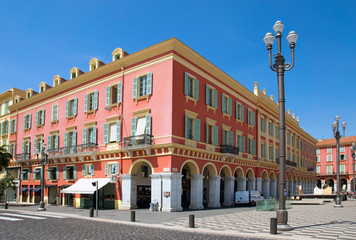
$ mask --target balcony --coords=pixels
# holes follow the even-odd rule
[[[151,148],[152,136],[147,134],[141,134],[143,135],[133,136],[132,136],[124,138],[124,148],[128,153],[131,158],[133,155],[133,151],[143,149],[145,150],[147,155],[151,155]]]
[[[285,160],[285,165],[292,167],[297,167],[297,163],[293,161],[287,160]],[[277,158],[276,161],[277,164],[279,164],[279,158]]]
[[[22,154],[17,154],[15,155],[16,159],[17,162],[20,163],[26,163],[26,165],[29,165],[29,161],[31,158],[31,154],[29,153],[20,153]]]
[[[74,161],[75,161],[77,157],[82,161],[83,161],[85,156],[89,156],[93,157],[94,160],[96,160],[97,144],[93,143],[86,143],[88,144],[77,145],[58,148],[50,149],[48,150],[49,154],[48,158],[56,160],[58,164],[59,161],[64,162],[66,158],[70,158]]]
[[[230,158],[230,162],[233,162],[237,157],[239,153],[239,148],[234,146],[228,145],[221,145],[220,148],[222,154],[221,159],[223,161],[224,161],[228,158]]]
[[[310,167],[306,170],[309,172],[314,172],[315,168],[314,170],[314,167]]]

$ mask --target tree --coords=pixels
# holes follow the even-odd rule
[[[13,182],[14,178],[11,176],[6,175],[6,176],[0,179],[0,195],[3,194],[3,203],[5,203],[7,202],[6,195],[6,191],[8,188],[12,188],[15,189]]]
[[[4,145],[0,147],[0,172],[2,172],[7,166],[8,168],[9,163],[12,158],[12,155],[11,154],[7,152],[6,145]]]

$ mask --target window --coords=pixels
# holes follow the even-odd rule
[[[225,126],[225,130],[223,127],[222,132],[222,145],[228,145],[233,146],[233,133],[232,131],[228,131],[228,130]]]
[[[143,134],[151,135],[151,116],[152,115],[148,114],[144,117],[139,117],[137,118],[135,117],[131,119],[131,136],[136,136],[145,135]]]
[[[63,179],[66,180],[73,180],[77,178],[77,166],[64,166],[63,169]]]
[[[195,99],[198,100],[199,100],[199,80],[193,76],[187,73],[185,73],[184,84],[184,93],[185,95]]]
[[[248,112],[247,118],[248,116],[247,123],[251,126],[255,126],[255,112],[251,111],[253,110],[248,109],[248,110],[247,114]]]
[[[261,143],[261,156],[262,158],[266,158],[266,144],[265,143]]]
[[[266,132],[266,119],[265,118],[261,116],[260,119],[260,124],[261,126],[260,127],[261,131]]]
[[[268,122],[268,132],[270,136],[271,136],[275,135],[272,133],[274,132],[273,123],[272,122]]]
[[[236,103],[236,119],[241,120],[243,123],[244,119],[244,106],[241,104],[237,102]]]
[[[206,118],[206,142],[207,144],[211,144],[218,145],[218,126],[216,126],[216,122],[218,122],[214,120],[209,118]]]
[[[15,142],[13,142],[9,144],[9,148],[8,151],[11,155],[12,154],[13,157],[15,157],[15,148],[16,150],[15,146]]]
[[[47,172],[47,179],[50,180],[58,180],[59,178],[59,167],[48,167]]]
[[[113,104],[121,103],[122,99],[122,84],[120,81],[119,83],[111,86],[107,86],[106,89],[106,106],[109,106]]]
[[[317,156],[316,159],[317,162],[320,162],[320,156]]]
[[[222,94],[222,112],[231,116],[232,114],[232,99],[226,95],[224,94]]]
[[[194,119],[188,117],[186,120],[187,127],[186,125],[187,131],[186,138],[191,139],[193,139],[194,134],[193,129],[194,131],[193,125]]]
[[[269,148],[269,159],[272,160],[274,159],[274,150],[273,145],[270,145]]]
[[[345,146],[340,146],[340,152],[345,152]]]
[[[328,165],[327,168],[327,174],[332,174],[332,165]]]
[[[320,166],[316,166],[316,173],[320,173]]]
[[[340,170],[340,174],[345,174],[345,164],[341,164],[340,167],[339,172]]]
[[[36,180],[41,180],[41,168],[35,168],[33,174],[33,179]]]
[[[30,169],[22,169],[21,172],[21,180],[30,180]]]
[[[275,152],[276,158],[277,159],[279,159],[279,148],[276,148]]]
[[[29,91],[26,95],[26,98],[30,98],[31,95]]]
[[[290,134],[291,133],[287,132],[287,143],[290,144]]]
[[[237,134],[236,139],[236,145],[239,149],[239,152],[245,152],[245,136],[242,136],[242,132],[241,134]]]
[[[76,98],[66,101],[66,118],[76,116],[77,114],[77,98]]]
[[[291,138],[292,146],[294,146],[294,136],[292,134]]]
[[[340,160],[342,161],[346,161],[347,159],[347,154],[340,154]]]
[[[54,150],[58,150],[59,146],[58,147],[59,138],[58,134],[54,134],[56,135],[50,135],[48,136],[48,140],[47,145],[48,143],[48,149],[51,150],[51,149]]]
[[[216,109],[217,109],[217,90],[211,86],[207,84],[206,85],[206,105],[210,106]]]
[[[96,144],[97,142],[97,127],[95,126],[91,126],[93,127],[83,128],[82,144],[84,145],[89,144]]]
[[[249,137],[248,140],[248,147],[247,151],[248,149],[248,154],[252,154],[255,155],[256,153],[255,139],[253,139]],[[265,152],[264,153],[265,155]]]
[[[5,107],[4,111],[5,109],[5,114],[9,113],[8,112],[8,109],[9,101],[6,101],[5,103]]]
[[[213,144],[213,139],[214,129],[212,125],[207,124],[207,131],[206,129],[207,133],[206,138],[206,142],[209,144]]]
[[[41,150],[42,148],[42,141],[43,143],[42,137],[38,137],[34,139],[34,142],[33,151],[35,154],[36,150]]]
[[[332,153],[332,148],[330,147],[327,148],[327,153]]]
[[[327,155],[327,162],[331,162],[332,160],[332,155]]]
[[[106,164],[105,165],[105,175],[119,174],[119,163],[108,163]]]
[[[39,127],[44,125],[45,121],[45,110],[40,110],[36,112],[36,117],[35,121],[36,127]]]
[[[82,166],[82,176],[94,176],[94,164],[86,164]]]
[[[97,110],[98,104],[98,91],[95,91],[91,93],[85,95],[84,104],[84,112],[91,112],[89,111]]]
[[[13,119],[11,120],[10,121],[10,132],[11,134],[16,132],[17,124],[17,119]]]
[[[58,104],[54,105],[52,107],[52,117],[51,121],[53,122],[58,121]]]
[[[152,73],[150,72],[148,73],[134,78],[133,83],[133,99],[137,99],[141,97],[146,97],[151,94],[152,94]]]
[[[31,127],[31,114],[26,115],[24,116],[23,125],[23,129],[26,130],[30,129]]]
[[[71,72],[70,79],[72,79],[76,77],[76,73],[74,71],[72,74]]]
[[[30,154],[30,140],[28,139],[24,139],[24,141],[22,143],[22,153],[26,154]]]
[[[275,125],[275,128],[276,138],[279,139],[279,136],[278,125]]]
[[[120,142],[120,121],[116,121],[116,122],[109,123],[105,123],[104,126],[104,142],[105,144],[109,143]]]
[[[5,121],[1,124],[1,134],[3,135],[7,135],[8,133],[8,121],[7,120]]]
[[[197,118],[198,114],[195,113],[188,110],[185,110],[186,114],[185,115],[185,138],[194,140],[199,141],[200,141],[200,119]]]
[[[65,132],[64,137],[64,147],[66,147],[67,152],[74,153],[76,152],[76,147],[77,143],[76,142],[77,138],[76,134],[77,135],[75,130],[69,132]]]
[[[320,148],[316,149],[316,154],[320,154],[320,149],[318,149]]]

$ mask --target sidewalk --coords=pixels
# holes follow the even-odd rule
[[[343,201],[343,208],[334,208],[332,203],[327,203],[324,205],[293,205],[292,209],[288,211],[289,225],[295,228],[293,231],[284,232],[280,232],[276,235],[269,235],[270,218],[276,216],[276,212],[258,212],[252,207],[242,207],[180,212],[150,212],[147,210],[136,210],[136,223],[130,223],[130,211],[106,210],[99,210],[99,217],[89,218],[89,209],[77,209],[72,207],[54,206],[46,206],[48,213],[53,213],[76,218],[84,218],[99,221],[116,222],[126,224],[133,224],[150,227],[167,228],[178,230],[234,235],[239,236],[249,236],[284,239],[355,239],[356,233],[356,201]],[[8,210],[19,211],[37,211],[38,206],[11,206]],[[188,218],[190,214],[195,214],[195,224],[196,228],[192,229],[188,228]]]

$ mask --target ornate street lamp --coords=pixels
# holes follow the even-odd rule
[[[44,171],[45,165],[47,162],[47,158],[49,153],[45,143],[42,143],[41,145],[41,149],[36,149],[35,153],[37,156],[38,159],[38,155],[41,154],[41,200],[39,206],[38,211],[46,211],[44,201]]]
[[[336,148],[337,154],[337,167],[336,171],[337,175],[337,194],[334,207],[343,207],[341,203],[340,192],[340,175],[339,171],[340,163],[340,138],[342,137],[339,131],[339,123],[340,117],[337,115],[335,119],[336,120],[332,125],[333,133],[336,140],[337,146],[337,150]],[[345,132],[346,122],[344,122],[342,123],[343,131],[343,136],[345,136]]]
[[[278,86],[278,93],[279,115],[279,155],[279,209],[277,212],[277,226],[278,230],[283,230],[287,231],[292,229],[288,224],[288,213],[285,207],[285,194],[284,196],[286,182],[285,175],[285,159],[286,155],[285,138],[285,107],[284,84],[284,72],[292,69],[294,65],[294,49],[298,36],[293,30],[288,34],[287,39],[291,50],[292,60],[292,65],[289,63],[285,63],[285,60],[281,52],[281,41],[282,33],[284,26],[281,21],[277,21],[273,27],[274,32],[275,31],[277,40],[278,48],[278,53],[274,55],[275,62],[272,66],[272,54],[271,52],[273,43],[275,38],[272,33],[268,32],[263,39],[267,47],[268,52],[269,56],[269,61],[270,67],[272,71],[277,72]]]
[[[351,149],[352,162],[353,166],[353,182],[352,187],[353,197],[351,198],[355,199],[355,156],[356,146],[354,142],[353,141],[352,146],[350,149]]]

